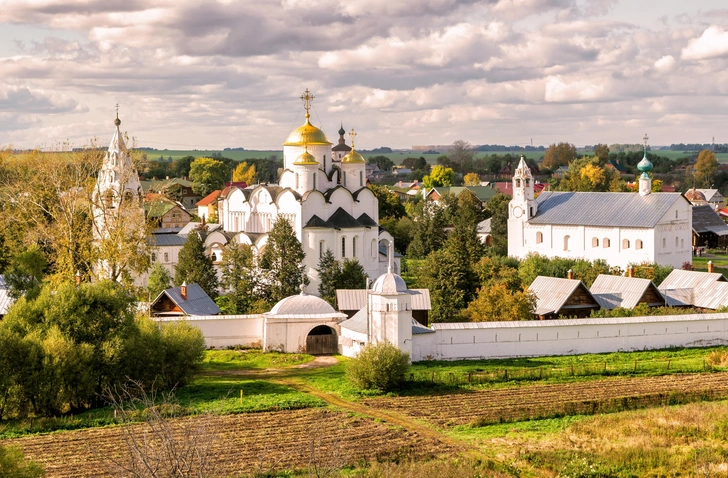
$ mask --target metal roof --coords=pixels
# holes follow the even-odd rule
[[[14,300],[10,297],[9,293],[9,289],[3,275],[0,275],[0,316],[5,315],[14,302]]]
[[[714,310],[723,307],[728,306],[728,282],[715,282],[696,289],[693,294],[693,305],[700,308],[710,309]]]
[[[711,202],[714,198],[715,195],[718,200],[722,196],[719,191],[718,189],[702,189],[698,188],[697,191],[701,192],[704,196],[707,202]]]
[[[559,312],[571,296],[579,287],[583,287],[586,292],[591,296],[589,291],[580,280],[538,276],[527,289],[535,294],[537,299],[536,310],[536,314],[541,315]],[[593,303],[597,304],[595,298]]]
[[[341,328],[344,328],[360,334],[367,334],[367,315],[365,309],[362,309],[349,319],[344,321],[339,324]],[[435,330],[424,326],[412,318],[412,334],[415,335],[431,333],[435,333]]]
[[[477,228],[477,232],[480,233],[490,234],[491,232],[491,219],[493,218],[488,218],[478,223]]]
[[[164,295],[168,296],[182,311],[186,315],[216,315],[222,312],[215,303],[204,291],[198,284],[189,284],[187,287],[187,299],[183,299],[181,292],[181,286],[170,288],[162,291],[156,299],[152,303],[152,308],[157,301]]]
[[[337,289],[336,294],[338,310],[361,310],[365,308],[366,304],[366,299],[367,289]],[[429,289],[407,289],[411,296],[411,302],[412,310],[431,310],[431,303]]]
[[[720,281],[725,282],[726,278],[720,273],[713,273],[697,271],[693,271],[678,269],[674,269],[663,281],[659,286],[659,290],[680,289],[693,289]]]
[[[683,322],[713,320],[723,320],[728,319],[728,313],[712,313],[710,314],[696,314],[655,316],[595,318],[550,320],[511,321],[489,322],[434,323],[430,326],[435,330],[457,330],[480,329],[521,328],[533,327],[540,328],[582,325],[615,325],[641,323],[672,322]]]
[[[609,309],[613,309],[617,307],[628,308],[634,308],[650,287],[654,288],[656,292],[659,296],[659,292],[652,282],[648,279],[600,274],[591,286],[590,291],[602,308]]]
[[[344,209],[340,207],[328,218],[327,222],[331,224],[337,229],[354,228],[360,228],[365,226],[358,221]]]
[[[187,239],[187,235],[171,234],[151,234],[151,244],[154,246],[182,246],[186,243]]]
[[[528,221],[533,224],[579,225],[601,227],[654,227],[676,201],[685,200],[681,193],[654,193],[642,196],[636,193],[595,192],[562,192],[544,191],[537,197],[538,207],[537,215]]]
[[[201,226],[201,222],[190,222],[186,224],[178,234],[183,235],[187,235],[194,230]],[[207,233],[211,232],[221,227],[221,224],[206,223]]]
[[[728,235],[728,226],[714,210],[711,205],[700,205],[692,207],[692,229],[699,234],[707,232],[712,232],[720,236]]]

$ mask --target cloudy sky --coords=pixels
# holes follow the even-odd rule
[[[308,87],[316,97],[311,119],[335,141],[340,122],[358,131],[357,145],[365,149],[384,145],[403,149],[422,144],[448,144],[460,139],[476,144],[546,144],[565,140],[577,144],[640,142],[646,132],[653,143],[728,141],[728,2],[717,0],[251,0],[192,1],[183,0],[0,0],[0,146],[51,148],[67,142],[79,147],[95,137],[103,144],[111,137],[116,102],[120,105],[122,128],[142,146],[176,149],[243,147],[250,149],[279,149],[287,134],[304,121],[300,94]]]

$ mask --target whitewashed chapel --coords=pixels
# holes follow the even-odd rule
[[[639,180],[639,193],[597,192],[542,192],[538,198],[534,198],[534,181],[530,170],[522,157],[513,177],[513,199],[509,202],[508,219],[508,254],[513,257],[522,258],[534,253],[550,257],[583,258],[590,261],[601,259],[611,265],[625,269],[629,263],[653,262],[678,268],[692,259],[692,211],[690,202],[680,193],[652,193],[650,173],[652,166],[645,154],[638,167],[642,174]]]
[[[305,271],[311,282],[306,290],[317,294],[319,280],[316,268],[325,251],[329,248],[338,260],[357,259],[369,277],[376,277],[386,270],[387,262],[380,259],[380,241],[393,240],[388,232],[379,228],[378,203],[376,196],[366,186],[366,160],[354,149],[356,132],[352,131],[352,146],[347,154],[340,156],[332,148],[332,144],[322,130],[311,124],[309,111],[314,98],[307,89],[302,96],[305,112],[305,123],[290,133],[284,144],[284,162],[278,185],[261,184],[246,188],[231,188],[219,202],[219,218],[224,232],[235,242],[252,245],[260,252],[265,246],[271,229],[277,217],[285,218],[290,222],[303,247]]]

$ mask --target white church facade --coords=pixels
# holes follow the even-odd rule
[[[550,257],[581,258],[591,261],[600,259],[626,270],[627,264],[649,262],[681,268],[684,263],[692,261],[692,211],[690,202],[680,193],[652,193],[649,172],[653,167],[645,157],[637,166],[643,173],[640,179],[639,193],[595,192],[562,192],[544,191],[535,199],[533,178],[530,170],[522,158],[513,176],[513,197],[508,208],[508,256],[524,258],[531,253]]]
[[[383,272],[386,263],[380,259],[380,242],[392,241],[392,237],[387,231],[379,229],[378,200],[366,183],[366,160],[355,150],[354,141],[356,134],[352,131],[352,145],[349,152],[343,155],[333,150],[332,144],[322,130],[311,124],[309,111],[313,97],[307,89],[302,97],[305,110],[305,123],[290,133],[283,146],[283,168],[278,184],[259,184],[242,189],[233,187],[218,202],[219,219],[224,233],[210,239],[210,246],[223,247],[222,237],[230,237],[233,242],[252,245],[257,252],[263,251],[268,239],[268,234],[277,219],[282,218],[290,222],[303,248],[305,272],[310,280],[307,292],[317,293],[319,281],[316,269],[320,258],[330,249],[338,260],[357,259],[369,277],[376,278]]]

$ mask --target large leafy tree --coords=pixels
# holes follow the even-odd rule
[[[435,187],[446,187],[453,186],[454,183],[455,173],[452,168],[439,165],[432,167],[430,174],[426,176],[424,176],[423,181],[424,186],[429,189]]]
[[[5,273],[5,277],[9,290],[9,294],[12,298],[17,299],[24,295],[32,300],[40,292],[40,286],[47,269],[47,261],[45,255],[37,245],[32,245],[27,249],[15,257],[14,257]]]
[[[221,285],[226,293],[227,301],[230,308],[229,313],[242,314],[250,313],[258,299],[258,285],[255,279],[255,259],[252,246],[232,242],[225,246],[221,267],[222,271],[222,278]]]
[[[608,191],[617,192],[626,190],[624,182],[620,180],[619,173],[613,169],[600,166],[598,158],[586,157],[571,162],[567,171],[564,176],[558,183],[557,189],[561,191],[604,192]]]
[[[474,322],[489,321],[501,321],[530,320],[535,309],[536,301],[535,295],[527,290],[510,291],[505,283],[493,283],[479,289],[476,299],[469,303],[464,315]]]
[[[198,158],[191,163],[189,175],[192,185],[193,192],[203,197],[218,189],[222,189],[226,180],[230,177],[230,172],[228,166],[222,161],[212,158]]]
[[[699,154],[696,162],[694,168],[695,183],[697,187],[706,188],[710,188],[718,168],[718,162],[714,153],[709,150],[702,150]]]
[[[337,283],[340,272],[340,265],[331,250],[327,249],[325,253],[321,257],[318,264],[317,270],[319,277],[319,282],[318,291],[321,298],[335,307]]]
[[[216,273],[214,269],[212,259],[205,253],[204,238],[206,231],[204,227],[200,227],[190,232],[184,245],[180,251],[177,265],[175,267],[175,284],[180,285],[184,282],[191,284],[196,283],[211,297],[217,297],[218,282]]]
[[[456,140],[448,153],[449,164],[456,172],[463,173],[471,171],[473,166],[474,150],[471,144],[462,140]]]
[[[269,272],[273,280],[269,294],[271,301],[276,302],[284,298],[298,293],[301,285],[307,282],[304,272],[303,261],[305,257],[302,246],[295,233],[289,221],[279,216],[268,235],[268,241],[260,262],[260,267]]]
[[[237,166],[233,172],[233,181],[238,182],[244,182],[249,185],[255,183],[257,177],[257,173],[255,164],[248,164],[248,162],[244,161]]]
[[[507,226],[508,220],[508,205],[511,198],[503,193],[498,193],[486,203],[485,212],[491,216],[491,235],[493,239],[492,246],[493,252],[497,255],[505,256],[508,252],[508,230]]]
[[[150,301],[158,296],[161,292],[170,287],[173,279],[169,271],[161,263],[155,262],[152,267],[149,276],[147,289]]]
[[[551,144],[544,154],[544,158],[542,164],[544,168],[555,169],[561,166],[567,166],[572,161],[576,159],[577,155],[576,146],[572,144],[564,142],[561,142],[557,144]]]
[[[433,322],[455,322],[461,320],[461,312],[467,305],[469,270],[452,250],[442,249],[433,252],[428,255],[421,270],[421,275],[418,281],[419,285],[430,290],[432,306],[430,317]]]
[[[433,251],[441,248],[445,241],[447,236],[445,230],[447,224],[446,209],[432,200],[427,199],[420,202],[416,207],[414,222],[414,231],[413,238],[407,249],[407,255],[416,258],[424,258]]]
[[[402,217],[406,214],[405,207],[400,200],[398,195],[384,186],[378,186],[370,183],[368,187],[374,194],[378,201],[379,216],[380,220],[384,218],[393,218],[398,219]]]
[[[376,164],[379,169],[383,171],[391,171],[394,164],[392,160],[388,156],[379,155],[368,158],[368,164]]]

